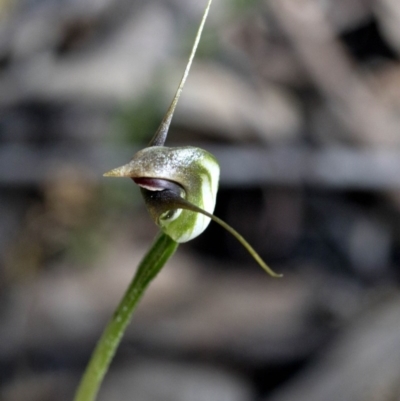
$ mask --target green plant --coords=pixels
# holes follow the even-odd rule
[[[191,147],[168,148],[164,146],[173,114],[189,72],[212,1],[209,0],[199,27],[189,59],[180,83],[170,106],[148,147],[136,153],[130,163],[104,174],[109,177],[128,177],[133,179],[140,188],[150,215],[161,230],[155,241],[141,263],[131,283],[101,337],[93,353],[76,394],[75,401],[90,401],[94,400],[126,328],[137,305],[150,283],[175,251],[179,243],[188,241],[203,233],[211,219],[218,223],[238,239],[265,271],[275,278],[280,276],[273,272],[244,238],[225,222],[212,214],[215,206],[219,176],[219,166],[214,156],[202,149]]]

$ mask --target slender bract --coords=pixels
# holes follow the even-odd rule
[[[160,125],[158,129],[149,144],[149,146],[163,146],[165,142],[175,109],[181,94],[188,75],[199,43],[204,26],[206,20],[208,15],[212,0],[209,0],[207,4],[197,33],[195,39],[187,64],[175,95]]]

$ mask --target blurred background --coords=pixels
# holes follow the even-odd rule
[[[284,278],[279,280],[268,277],[232,237],[213,223],[201,237],[181,247],[149,289],[122,343],[100,393],[99,400],[172,401],[400,401],[400,67],[400,3],[396,0],[214,0],[195,62],[177,109],[167,145],[199,145],[217,156],[221,166],[221,184],[215,213],[237,229]],[[102,178],[103,172],[123,164],[150,139],[172,99],[187,59],[206,1],[189,0],[0,0],[0,399],[4,401],[69,401],[96,341],[157,231],[145,210],[139,191],[130,180]]]

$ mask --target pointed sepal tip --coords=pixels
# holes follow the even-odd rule
[[[103,174],[104,177],[129,177],[129,173],[128,169],[126,165],[116,168],[113,169]]]

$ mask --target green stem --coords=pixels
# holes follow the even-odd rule
[[[150,283],[173,254],[177,248],[178,244],[164,233],[160,233],[150,249],[141,262],[131,283],[98,342],[83,376],[75,396],[74,401],[91,401],[95,400],[103,379],[113,358],[127,326],[131,319],[132,315],[145,291]]]

